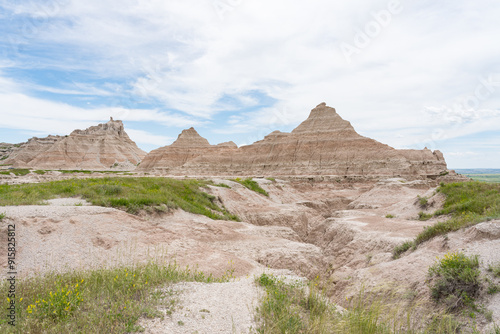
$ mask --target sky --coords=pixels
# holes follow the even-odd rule
[[[145,151],[173,143],[181,131],[192,126],[213,145],[231,140],[240,145],[251,144],[275,130],[289,132],[309,116],[310,110],[323,101],[333,108],[361,134],[397,148],[442,150],[449,168],[500,168],[500,3],[496,0],[389,1],[367,0],[340,1],[252,0],[46,0],[16,1],[0,0],[0,142],[19,143],[33,136],[62,135],[107,121],[111,116],[124,122],[126,133]]]

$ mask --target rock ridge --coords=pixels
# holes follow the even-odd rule
[[[329,107],[323,102],[311,110],[309,117],[289,133],[274,131],[260,140],[250,145],[238,147],[233,143],[229,144],[210,145],[208,141],[199,135],[194,128],[183,130],[176,142],[152,151],[144,158],[139,167],[138,171],[155,171],[169,175],[279,176],[335,175],[345,177],[378,177],[435,178],[448,172],[446,164],[441,151],[421,150],[398,150],[372,139],[359,135],[350,123],[339,115],[334,108]]]
[[[21,145],[20,149],[6,159],[5,163],[18,168],[61,169],[80,169],[105,170],[114,167],[133,169],[146,154],[129,137],[125,131],[122,121],[111,118],[109,122],[81,130],[75,130],[68,136],[50,136],[43,138],[32,137],[27,143]]]

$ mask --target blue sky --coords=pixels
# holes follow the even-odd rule
[[[62,135],[114,118],[123,120],[130,137],[146,151],[171,143],[183,129],[193,126],[213,144],[231,140],[240,145],[250,144],[275,130],[292,131],[318,103],[325,102],[351,123],[359,133],[397,148],[438,149],[443,152],[450,168],[500,168],[500,24],[500,2],[491,0],[467,1],[400,1],[356,0],[348,2],[325,0],[302,1],[268,0],[172,0],[167,2],[158,0],[68,0],[12,1],[0,0],[0,142],[22,142],[33,136]]]

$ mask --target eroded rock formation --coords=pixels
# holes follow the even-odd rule
[[[441,152],[427,150],[398,150],[369,138],[359,135],[348,121],[341,118],[334,109],[322,103],[311,111],[309,117],[290,133],[275,131],[251,145],[238,148],[232,144],[211,145],[192,128],[183,131],[172,145],[160,148],[149,153],[141,163],[139,170],[146,171],[155,170],[173,175],[240,175],[244,176],[265,175],[288,176],[328,175],[360,177],[399,176],[414,178],[438,176],[447,172],[446,163]]]
[[[15,155],[11,155],[5,162],[11,164],[15,167],[23,167],[43,169],[106,169],[116,166],[128,167],[128,169],[135,167],[146,154],[126,134],[122,121],[115,121],[111,118],[109,122],[88,128],[84,130],[75,130],[68,136],[49,136],[45,138],[32,138],[25,144],[21,148]]]

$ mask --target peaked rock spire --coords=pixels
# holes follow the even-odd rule
[[[292,132],[292,134],[298,134],[311,132],[338,131],[348,131],[353,133],[357,135],[354,129],[349,122],[343,119],[337,114],[335,109],[331,107],[326,106],[326,103],[323,102],[311,110],[309,117],[296,128]]]
[[[201,137],[195,129],[193,127],[183,130],[179,135],[177,139],[171,146],[176,147],[209,147],[210,145],[207,139]]]

